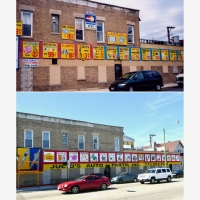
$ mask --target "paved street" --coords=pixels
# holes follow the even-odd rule
[[[112,184],[107,190],[103,191],[99,190],[91,191],[87,191],[81,192],[77,194],[66,193],[60,192],[55,189],[48,190],[44,191],[32,191],[27,189],[16,193],[17,200],[34,200],[38,199],[47,200],[85,200],[91,199],[100,200],[104,199],[105,200],[162,200],[170,200],[168,199],[177,200],[184,200],[184,178],[179,178],[177,179],[173,179],[171,183],[168,183],[164,181],[158,184],[153,184],[147,183],[143,184],[137,183],[115,184]]]

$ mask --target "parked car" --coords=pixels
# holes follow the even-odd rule
[[[143,184],[146,182],[149,182],[153,184],[156,182],[158,183],[163,180],[166,180],[167,182],[171,182],[171,180],[173,177],[171,170],[168,168],[151,168],[153,169],[149,169],[145,172],[147,173],[140,174],[138,175],[138,179],[142,185]]]
[[[70,192],[74,194],[78,193],[79,191],[88,190],[98,189],[105,190],[109,185],[110,187],[110,180],[106,177],[101,177],[93,175],[85,175],[73,180],[75,181],[70,181],[64,182],[58,185],[58,190],[61,191]]]
[[[137,174],[126,172],[122,172],[122,173],[115,177],[111,178],[111,183],[118,183],[133,182],[137,182]]]
[[[177,170],[174,170],[172,171],[173,177],[179,178],[180,177],[184,177],[184,170],[179,170],[181,169]]]
[[[153,70],[146,70],[142,71],[135,71],[126,73],[119,78],[119,79],[115,81],[109,86],[109,90],[112,91],[125,91],[144,90],[148,90],[155,89],[156,91],[160,91],[162,86],[164,86],[162,77],[157,71]]]
[[[176,76],[176,82],[180,88],[181,87],[184,85],[184,69],[182,69],[180,73]]]

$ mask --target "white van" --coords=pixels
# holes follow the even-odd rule
[[[179,73],[176,77],[176,82],[178,85],[180,87],[184,85],[184,69],[182,69],[180,73],[180,75]]]

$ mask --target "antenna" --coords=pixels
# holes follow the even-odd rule
[[[152,137],[157,135],[153,134],[150,134],[150,148],[152,148]]]
[[[174,29],[176,27],[168,27],[170,26],[166,27],[167,29],[168,38],[168,42],[171,43],[170,38],[170,33],[171,29]]]

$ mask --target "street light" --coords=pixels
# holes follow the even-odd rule
[[[180,122],[178,121],[174,121],[176,122],[173,122],[167,125],[166,128],[163,129],[164,135],[164,148],[165,162],[165,169],[166,167],[166,149],[165,136],[165,129],[170,125],[174,123],[177,124]]]

